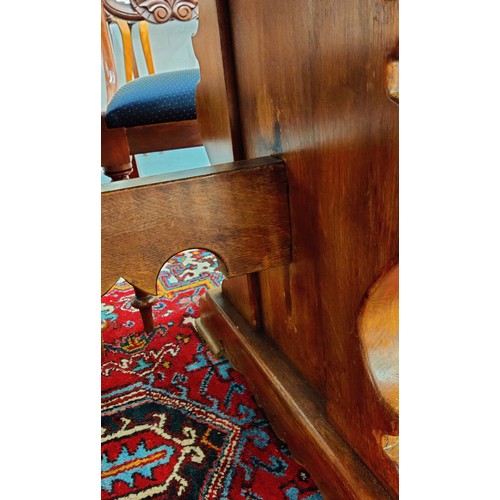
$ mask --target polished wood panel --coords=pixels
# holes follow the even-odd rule
[[[200,66],[200,81],[197,88],[196,99],[197,114],[204,143],[207,154],[212,164],[238,160],[242,159],[243,154],[241,149],[242,141],[235,80],[229,17],[226,0],[204,0],[200,6],[202,12],[203,20],[199,25],[197,33],[193,40],[193,47]]]
[[[238,310],[241,315],[253,329],[257,330],[261,327],[260,294],[259,278],[257,274],[253,273],[224,280],[222,284],[222,288],[224,295]]]
[[[383,399],[371,376],[361,344],[358,327],[360,309],[370,288],[398,257],[398,107],[391,99],[387,78],[388,67],[398,43],[398,2],[385,0],[277,1],[271,5],[263,0],[248,2],[221,0],[229,19],[230,40],[244,157],[249,158],[273,154],[281,156],[287,164],[292,240],[292,261],[289,265],[260,272],[258,277],[262,327],[259,333],[275,343],[305,380],[325,400],[325,412],[331,425],[353,449],[393,497],[398,495],[398,467],[381,445],[381,436],[396,436],[399,431],[399,419]],[[233,289],[232,303],[247,302],[244,291]],[[221,137],[220,147],[231,151],[227,133]],[[200,35],[204,20],[204,3],[200,10]]]
[[[110,289],[120,276],[147,293],[155,294],[157,275],[163,264],[173,255],[188,248],[205,248],[215,253],[226,276],[231,277],[281,265],[290,261],[290,238],[286,170],[283,161],[270,157],[258,159],[107,184],[101,187],[101,276],[102,294]]]
[[[202,134],[205,149],[212,164],[243,159],[243,151],[237,93],[235,77],[228,7],[226,0],[204,0],[200,6],[203,19],[193,40],[193,46],[200,65],[200,82],[197,87],[196,102],[198,120]],[[224,280],[222,287],[225,295],[238,309],[247,322],[255,328],[261,324],[260,313],[259,282],[257,275],[247,275]]]
[[[235,367],[245,375],[259,404],[263,407],[269,420],[280,437],[286,441],[296,460],[307,465],[308,470],[320,488],[326,499],[379,499],[390,498],[374,477],[329,423],[326,417],[321,396],[310,386],[282,353],[266,338],[253,331],[222,294],[220,289],[211,290],[201,299],[202,311],[199,323],[202,327],[199,331],[206,339],[215,352],[223,352]]]

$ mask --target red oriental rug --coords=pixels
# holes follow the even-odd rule
[[[291,457],[286,445],[275,436],[264,414],[256,404],[242,375],[232,369],[227,360],[214,358],[194,330],[194,321],[199,313],[199,299],[209,288],[220,286],[222,278],[213,254],[199,250],[190,250],[177,255],[168,262],[159,275],[159,301],[154,307],[156,329],[149,334],[143,331],[139,312],[129,306],[134,290],[122,279],[102,299],[102,316],[111,325],[104,333],[105,353],[102,364],[102,499],[193,499],[318,500],[323,499],[308,473]]]

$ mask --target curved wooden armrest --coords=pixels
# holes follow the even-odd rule
[[[359,319],[359,332],[368,370],[376,387],[384,401],[389,407],[395,416],[399,416],[399,265],[396,264],[378,280],[371,288]]]

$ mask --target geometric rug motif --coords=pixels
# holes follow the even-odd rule
[[[264,413],[257,405],[243,376],[232,368],[226,358],[215,358],[194,330],[194,321],[199,315],[199,299],[208,289],[219,286],[223,278],[214,255],[202,250],[189,250],[172,257],[158,276],[159,302],[154,306],[155,330],[149,334],[143,331],[139,312],[129,305],[134,289],[121,279],[102,299],[102,316],[110,325],[103,333],[105,352],[102,365],[101,476],[101,499],[188,499],[319,500],[323,498],[308,473],[291,456],[285,444],[276,437]]]

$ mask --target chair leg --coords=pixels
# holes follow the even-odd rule
[[[128,179],[133,171],[133,160],[131,156],[126,132],[125,128],[108,129],[103,115],[101,115],[101,165],[105,174],[113,181]]]
[[[105,353],[104,342],[102,335],[103,331],[107,329],[109,325],[107,321],[102,319],[101,320],[101,359],[104,358]]]
[[[131,303],[132,306],[136,308],[140,311],[145,331],[149,332],[153,331],[154,327],[154,320],[152,310],[152,306],[157,302],[158,298],[134,286],[135,296]]]
[[[129,179],[130,175],[133,171],[132,163],[128,163],[121,165],[103,165],[103,170],[105,175],[111,178],[112,182],[116,181]]]
[[[140,177],[135,155],[132,155],[131,158],[131,162],[133,171],[130,173],[129,178],[131,179]]]

